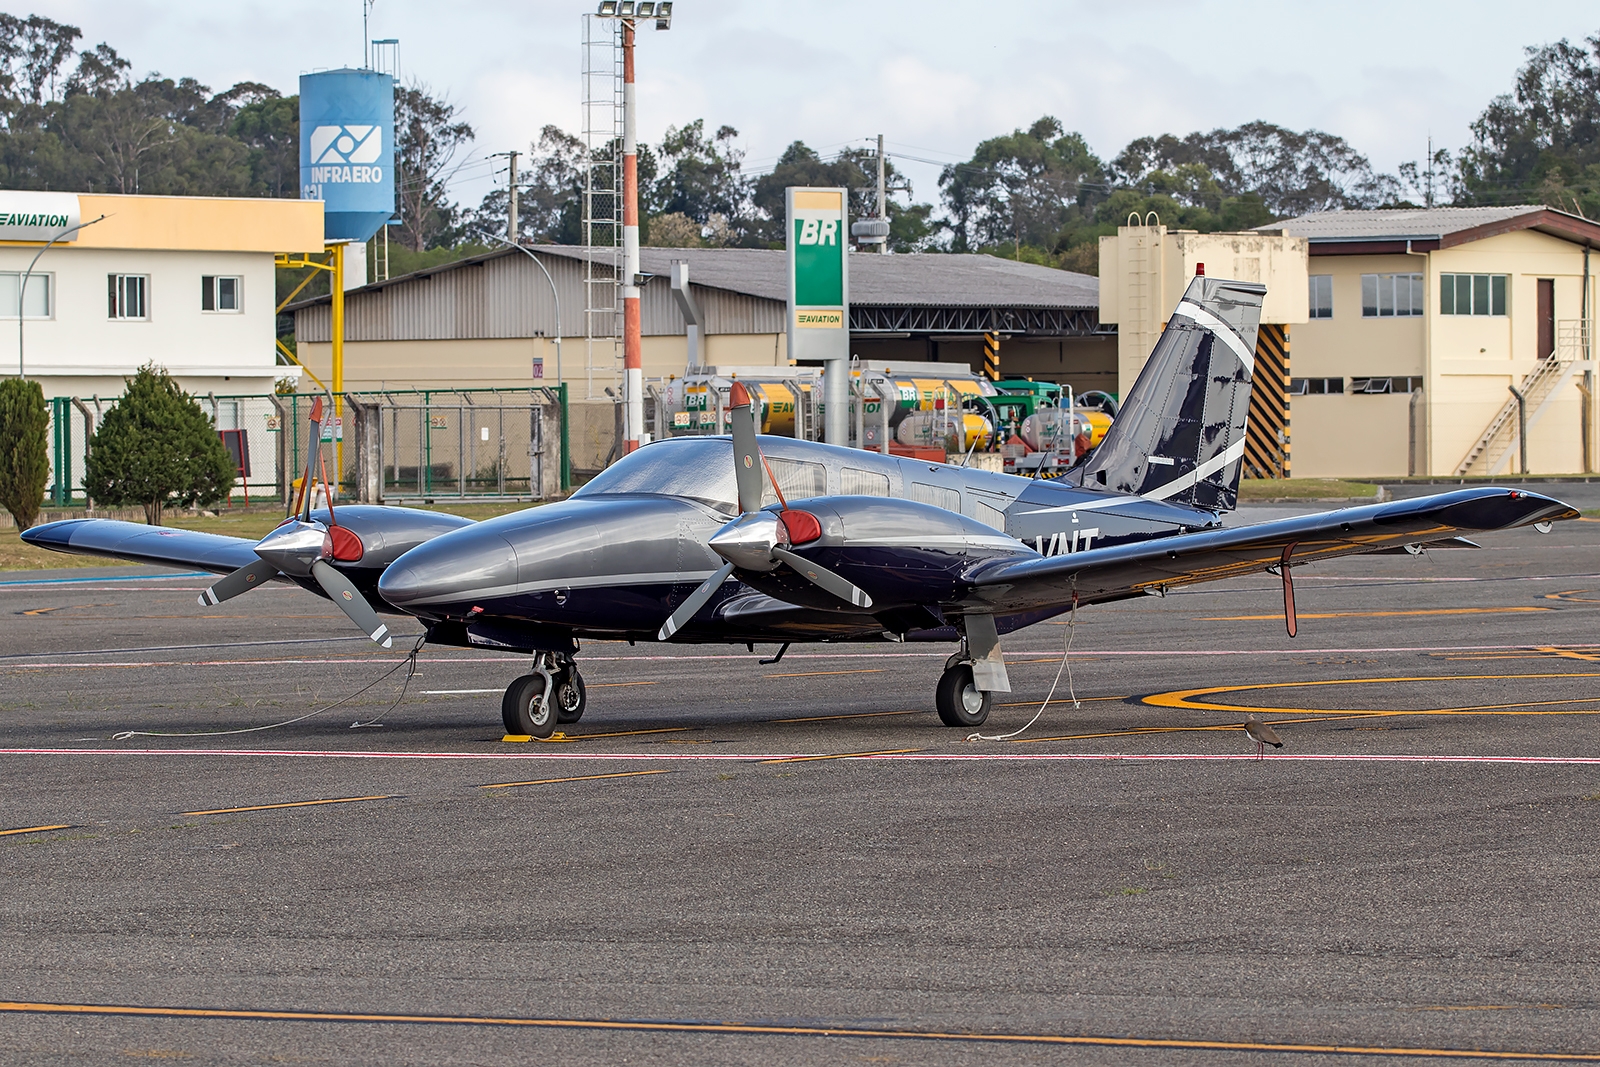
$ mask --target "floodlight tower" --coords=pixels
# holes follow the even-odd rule
[[[634,62],[635,25],[638,19],[654,19],[658,31],[670,28],[672,4],[669,0],[602,0],[597,13],[600,18],[620,20],[623,57],[623,294],[624,368],[623,390],[624,410],[624,454],[640,447],[643,426],[642,335],[640,300],[640,261],[639,254],[636,101]]]

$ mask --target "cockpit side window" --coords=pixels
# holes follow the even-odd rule
[[[823,464],[779,457],[767,457],[766,459],[786,501],[793,501],[806,498],[826,495],[826,468]],[[779,502],[772,488],[771,480],[764,479],[762,506]]]

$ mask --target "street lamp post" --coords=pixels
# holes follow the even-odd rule
[[[563,384],[562,359],[561,350],[562,334],[561,315],[558,290],[549,271],[538,257],[529,249],[521,245],[492,234],[480,232],[480,236],[487,240],[491,240],[522,252],[530,258],[545,276],[550,286],[555,307],[556,329],[555,343],[557,364],[557,385]]]
[[[52,238],[38,251],[19,281],[19,379],[25,379],[24,346],[23,326],[25,319],[25,300],[26,286],[33,270],[39,259],[49,248],[69,234],[103,220],[107,216],[103,214],[95,219],[67,228]]]

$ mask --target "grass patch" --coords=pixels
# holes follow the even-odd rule
[[[1376,484],[1328,478],[1285,479],[1241,479],[1239,501],[1344,499],[1357,498],[1374,498],[1378,488]]]

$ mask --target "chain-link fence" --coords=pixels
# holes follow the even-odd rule
[[[439,498],[544,500],[570,488],[566,387],[515,390],[393,391],[377,394],[345,394],[342,416],[325,415],[321,436],[329,475],[337,473],[344,494],[363,500],[425,500]],[[285,395],[196,396],[195,401],[210,415],[238,470],[232,502],[289,501],[306,464],[314,393]],[[57,397],[50,400],[51,428],[49,440],[51,475],[45,503],[53,508],[87,505],[83,484],[86,453],[93,434],[116,399]],[[374,471],[382,469],[381,479],[363,470],[363,456]]]

